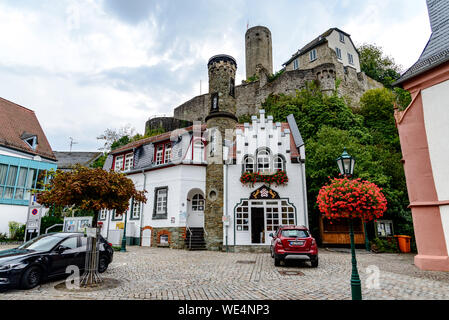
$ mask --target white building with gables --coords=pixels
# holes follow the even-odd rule
[[[147,246],[165,246],[180,248],[239,251],[244,250],[268,250],[270,243],[269,235],[281,225],[308,225],[305,172],[305,146],[293,115],[288,116],[285,122],[273,122],[273,117],[260,110],[258,115],[253,115],[251,123],[239,124],[235,116],[235,102],[234,81],[237,64],[231,56],[219,55],[209,59],[209,90],[211,94],[211,109],[205,124],[197,123],[192,126],[137,141],[114,150],[108,157],[103,169],[124,172],[134,183],[137,189],[146,191],[147,203],[143,204],[131,202],[128,211],[122,215],[113,211],[102,211],[99,218],[103,236],[118,246],[121,242],[121,234],[126,224],[126,236],[128,244]]]

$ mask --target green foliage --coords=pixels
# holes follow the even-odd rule
[[[242,115],[238,118],[238,122],[241,124],[247,123],[251,123],[251,115],[247,114],[246,115]]]
[[[92,168],[102,168],[108,155],[109,154],[105,153],[102,155],[94,161],[91,165]]]
[[[360,62],[361,70],[367,75],[373,79],[383,84],[386,88],[391,88],[393,83],[400,77],[400,67],[395,62],[393,58],[384,55],[381,47],[369,44],[364,44],[358,48],[360,55]]]
[[[25,225],[21,223],[13,221],[8,222],[10,239],[15,240],[16,240],[19,238],[23,239],[24,234],[21,232],[22,226],[24,230]]]
[[[143,136],[139,134],[138,134],[132,138],[132,141],[135,141],[149,137],[155,136],[166,132],[164,128],[161,126],[157,128],[153,128],[147,131],[145,135]]]
[[[399,249],[397,244],[397,240],[393,238],[389,237],[384,239],[376,238],[371,241],[370,242],[372,251],[376,253],[398,253]]]
[[[408,107],[412,100],[410,92],[398,87],[395,87],[393,90],[394,94],[395,92],[396,100],[396,104],[399,110],[404,110]]]
[[[130,143],[132,138],[129,136],[126,135],[121,137],[118,140],[114,141],[111,145],[111,151],[116,149],[129,143]]]
[[[0,233],[0,243],[3,242],[8,242],[9,240],[9,239],[6,233]]]
[[[56,224],[63,224],[64,219],[60,217],[52,216],[43,216],[41,220],[41,225],[40,232],[41,234],[45,234],[46,229]],[[58,227],[60,226],[53,228],[48,232],[58,232],[62,231],[63,227],[62,226]]]
[[[321,187],[328,182],[328,177],[334,177],[338,175],[338,170],[335,159],[343,153],[343,147],[347,148],[349,154],[355,157],[356,161],[354,177],[364,179],[374,183],[381,188],[388,202],[384,218],[393,220],[396,230],[407,230],[413,232],[410,212],[407,208],[408,198],[402,163],[399,141],[393,115],[393,105],[396,98],[392,92],[386,89],[379,89],[368,91],[362,99],[362,110],[358,113],[353,112],[343,99],[334,94],[330,96],[324,95],[315,84],[309,83],[305,89],[297,92],[296,96],[278,95],[270,95],[262,106],[266,112],[274,117],[274,121],[283,122],[289,114],[293,114],[306,145],[306,174],[307,182],[309,219],[313,234],[319,234],[318,223],[319,212],[315,200]]]
[[[244,83],[249,83],[254,82],[259,80],[259,79],[258,75],[254,75],[250,77],[246,80],[244,80]]]
[[[274,81],[282,75],[285,71],[285,69],[281,69],[281,70],[272,75],[268,76],[268,82],[272,82]]]

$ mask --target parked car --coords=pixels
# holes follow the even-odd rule
[[[0,289],[6,289],[18,287],[29,289],[36,287],[41,281],[60,276],[67,276],[66,269],[69,265],[75,265],[79,267],[81,273],[85,268],[85,260],[87,248],[87,238],[81,233],[50,233],[35,238],[14,249],[0,251]],[[111,246],[101,235],[99,238],[99,263],[98,270],[101,274],[106,271],[113,258],[113,250]]]
[[[274,235],[272,232],[270,235],[272,237],[270,249],[272,258],[274,258],[274,265],[279,266],[281,261],[284,261],[287,256],[303,256],[308,257],[313,268],[318,266],[318,250],[316,240],[311,235],[306,226],[280,226]]]

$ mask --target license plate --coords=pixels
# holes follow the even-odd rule
[[[304,245],[304,241],[290,241],[290,245],[293,246],[300,246]]]

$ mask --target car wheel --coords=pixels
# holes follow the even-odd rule
[[[26,289],[31,289],[36,287],[41,282],[42,276],[42,271],[39,267],[33,266],[35,267],[31,267],[25,271],[22,277],[22,281],[21,283],[23,288]]]
[[[104,257],[100,257],[98,264],[98,271],[99,273],[103,273],[107,270],[108,266],[108,260],[107,258],[103,256]]]
[[[276,266],[280,266],[281,259],[274,257],[274,265]]]
[[[314,268],[318,267],[318,257],[317,257],[313,259],[311,259],[311,266]]]

